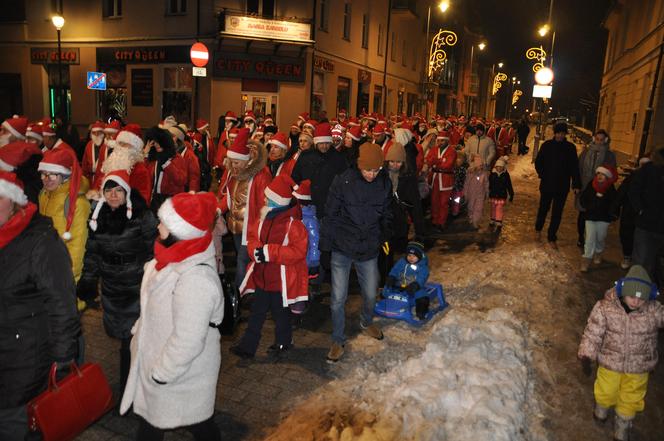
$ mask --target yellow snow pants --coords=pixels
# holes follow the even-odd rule
[[[597,377],[594,386],[594,392],[596,403],[601,406],[607,408],[615,407],[615,412],[626,419],[630,419],[634,417],[636,413],[644,410],[644,399],[646,394],[649,375],[648,373],[636,374],[623,373],[610,370],[600,366],[597,372]]]

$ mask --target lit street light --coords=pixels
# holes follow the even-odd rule
[[[450,6],[450,2],[447,0],[443,0],[439,5],[439,9],[444,13],[448,10]]]
[[[542,26],[537,31],[540,36],[541,37],[545,37],[548,33],[550,30],[550,28],[548,24],[546,24]]]
[[[58,94],[60,103],[59,104],[59,112],[63,121],[69,118],[67,116],[65,99],[66,95],[64,91],[62,79],[61,40],[61,31],[66,20],[60,15],[54,15],[51,19],[52,23],[56,29],[57,33],[57,44],[58,76]]]
[[[499,62],[498,65],[498,67],[499,69],[503,67],[504,65],[504,63],[503,62]]]
[[[423,95],[428,95],[428,89],[433,81],[432,74],[435,67],[440,67],[447,57],[443,50],[441,59],[432,62],[432,55],[436,52],[433,47],[437,36],[441,35],[442,29],[432,40],[430,49],[429,44],[430,27],[431,17],[431,4],[428,8],[426,32],[426,43],[425,48],[427,52],[425,54],[425,60],[427,60],[427,74],[426,83],[423,81]],[[450,8],[450,0],[442,0],[438,5],[438,7],[443,14]],[[442,38],[442,41],[450,45],[456,44],[457,37],[452,31],[444,31],[453,35],[453,37]],[[425,114],[428,121],[429,113],[429,105],[427,101]],[[387,64],[387,57],[385,62]]]
[[[486,43],[484,42],[482,42],[478,44],[478,49],[479,47],[480,51],[483,51],[485,49],[486,45]]]

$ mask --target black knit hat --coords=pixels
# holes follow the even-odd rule
[[[424,256],[424,246],[421,242],[412,241],[407,244],[406,253],[408,254],[412,254],[416,256],[421,260]]]
[[[563,133],[567,134],[568,130],[568,127],[566,123],[564,122],[559,122],[555,124],[553,128],[554,134],[557,133]]]

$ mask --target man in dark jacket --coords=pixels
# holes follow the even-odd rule
[[[524,115],[520,121],[517,127],[518,143],[518,155],[525,155],[528,151],[528,147],[526,146],[527,140],[530,130],[529,124],[526,116]]]
[[[660,148],[652,153],[651,157],[652,161],[644,165],[635,175],[628,191],[630,200],[637,214],[636,221],[636,229],[634,235],[634,247],[632,259],[632,264],[642,265],[654,279],[657,258],[664,250],[664,148]]]
[[[547,236],[549,243],[555,250],[556,247],[557,233],[561,220],[564,207],[570,187],[570,181],[576,195],[581,188],[579,168],[575,145],[566,140],[567,124],[559,123],[554,126],[554,138],[543,143],[537,156],[535,163],[536,170],[540,179],[540,200],[535,227],[537,240],[541,240],[541,233],[548,213],[552,206],[551,217]]]
[[[26,403],[45,390],[49,371],[53,362],[58,362],[58,370],[67,367],[76,356],[80,324],[77,312],[74,279],[67,249],[53,226],[51,220],[40,215],[35,205],[27,200],[20,182],[13,173],[0,172],[0,279],[2,283],[0,289],[0,439],[4,441],[23,441],[28,430]]]
[[[381,171],[383,163],[383,153],[378,145],[366,142],[359,148],[358,169],[349,169],[334,179],[327,201],[325,221],[322,225],[320,241],[321,250],[331,251],[332,288],[331,305],[333,328],[333,343],[327,357],[330,362],[337,362],[344,353],[345,306],[351,265],[354,265],[360,282],[363,299],[360,325],[366,334],[377,339],[383,339],[382,331],[372,322],[379,275],[377,264],[378,256],[382,245],[385,253],[389,253],[386,242],[391,235],[392,214],[390,207],[392,192],[392,184],[386,173]]]

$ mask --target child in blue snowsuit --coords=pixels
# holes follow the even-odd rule
[[[394,291],[400,291],[405,292],[410,296],[414,296],[416,304],[416,314],[419,320],[424,320],[429,310],[429,298],[424,288],[429,276],[428,260],[424,252],[424,246],[418,242],[409,242],[406,251],[406,256],[398,260],[391,270],[386,281],[386,286]]]
[[[308,249],[306,258],[307,266],[309,271],[310,287],[310,291],[313,296],[317,296],[320,292],[320,282],[319,277],[320,262],[319,239],[319,223],[316,214],[316,206],[311,203],[310,180],[303,180],[293,192],[293,194],[300,204],[302,211],[302,221],[308,233]]]

